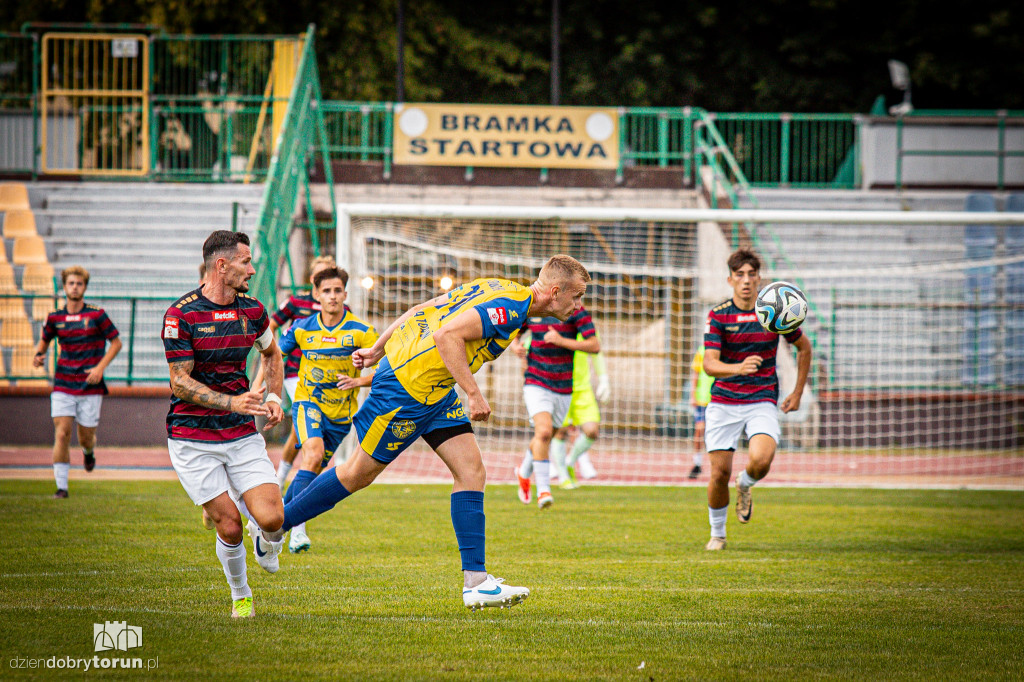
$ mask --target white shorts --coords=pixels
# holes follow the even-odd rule
[[[283,387],[289,398],[293,403],[299,380],[299,376],[295,377],[285,378],[283,381]]]
[[[778,444],[780,437],[780,430],[777,404],[770,402],[762,402],[747,404],[724,404],[711,402],[707,407],[705,415],[706,424],[705,444],[708,451],[727,450],[735,450],[738,445],[741,433],[745,428],[748,439],[757,434],[766,434]]]
[[[99,422],[103,395],[99,394],[83,395],[75,395],[54,391],[51,395],[51,417],[74,417],[76,422],[83,427],[96,428]]]
[[[196,505],[202,505],[232,488],[239,496],[247,491],[265,483],[278,484],[276,473],[267,453],[265,439],[257,433],[238,440],[225,443],[210,443],[168,439],[168,448],[172,464],[184,489]]]
[[[557,429],[562,426],[568,413],[572,398],[572,394],[561,394],[533,384],[526,384],[524,388],[524,397],[531,425],[533,424],[533,417],[538,413],[546,412],[551,415],[553,427]]]

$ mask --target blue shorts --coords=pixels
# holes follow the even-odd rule
[[[379,364],[372,380],[369,395],[354,417],[353,423],[361,448],[375,460],[388,464],[417,439],[439,429],[454,427],[469,427],[469,422],[459,396],[453,388],[439,401],[432,405],[425,405],[414,399],[397,380],[386,356]]]
[[[305,401],[293,402],[292,409],[293,424],[299,446],[309,438],[322,438],[324,443],[324,458],[320,467],[326,467],[334,453],[351,429],[351,422],[337,422],[325,419],[320,408],[316,403]]]
[[[705,421],[706,407],[698,405],[693,407],[693,417],[695,423],[701,423]]]

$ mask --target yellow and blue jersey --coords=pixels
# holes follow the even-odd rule
[[[472,372],[477,372],[484,363],[495,360],[508,346],[520,331],[532,303],[530,288],[505,279],[486,278],[472,281],[451,291],[442,304],[425,308],[410,318],[395,331],[385,346],[386,355],[395,378],[412,398],[425,405],[431,405],[443,399],[456,382],[442,360],[434,343],[433,334],[460,313],[472,309],[479,314],[483,327],[482,339],[466,342],[466,358]]]
[[[299,379],[294,402],[313,402],[319,407],[326,419],[336,422],[350,422],[358,406],[358,389],[339,389],[335,384],[345,376],[358,377],[361,371],[353,366],[352,353],[361,348],[371,347],[378,337],[373,327],[346,310],[345,314],[337,324],[329,328],[323,324],[321,313],[304,318],[292,324],[283,337],[280,346],[282,354],[286,355],[296,348],[300,349],[302,354],[298,375]]]

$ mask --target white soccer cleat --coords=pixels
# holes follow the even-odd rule
[[[716,537],[712,536],[709,541],[705,547],[705,549],[709,551],[713,551],[724,550],[726,546],[726,539],[722,537]]]
[[[483,608],[490,607],[509,608],[525,600],[529,595],[529,588],[504,585],[504,578],[496,578],[488,573],[487,578],[474,588],[465,588],[463,594],[465,606],[474,611]]]
[[[271,542],[266,539],[258,526],[250,519],[247,528],[253,543],[253,549],[257,562],[263,569],[269,573],[276,573],[279,568],[279,555],[284,545],[284,540],[276,542]]]
[[[311,545],[309,538],[304,531],[298,528],[294,528],[290,531],[289,538],[288,548],[291,553],[299,553],[309,550]]]
[[[554,500],[552,494],[549,492],[543,492],[538,495],[538,500],[537,500],[539,509],[544,510],[550,508],[553,504]]]

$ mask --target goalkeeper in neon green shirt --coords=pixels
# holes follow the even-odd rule
[[[563,489],[577,488],[576,472],[584,480],[596,478],[597,473],[588,453],[599,433],[600,413],[598,402],[607,403],[611,396],[611,388],[603,355],[577,351],[574,356],[573,379],[573,390],[569,410],[563,427],[556,431],[551,441],[550,452],[553,469],[553,476],[558,478]],[[566,437],[569,425],[576,425],[580,431],[573,445],[572,451],[566,456]],[[593,361],[596,378],[596,384],[591,381],[590,360]]]

